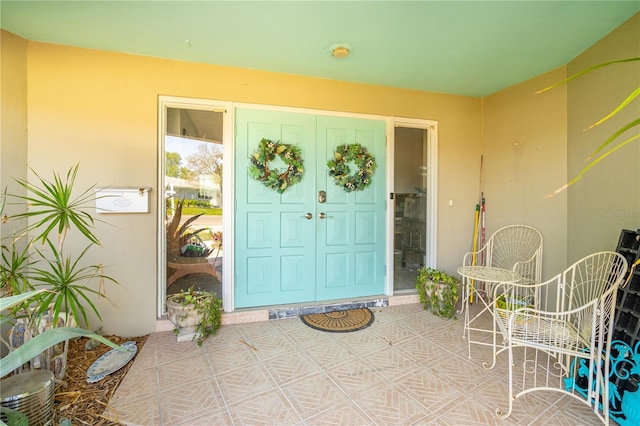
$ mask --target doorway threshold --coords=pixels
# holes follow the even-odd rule
[[[240,324],[290,318],[302,315],[317,313],[323,313],[350,309],[394,306],[419,302],[418,296],[415,292],[411,294],[400,294],[392,296],[376,296],[348,299],[324,301],[312,303],[312,302],[264,307],[254,308],[242,308],[230,313],[222,313],[222,325]],[[156,332],[167,331],[173,330],[174,326],[166,317],[163,317],[156,321]]]
[[[389,306],[389,298],[384,296],[369,297],[313,302],[309,302],[302,304],[297,304],[285,305],[274,307],[270,307],[269,311],[269,320],[289,318],[304,315],[340,311],[352,309],[382,307]]]

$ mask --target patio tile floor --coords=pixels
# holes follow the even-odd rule
[[[578,425],[601,424],[587,406],[555,394],[535,393],[517,400],[512,415],[504,421],[495,415],[495,408],[507,406],[507,383],[506,354],[502,354],[493,370],[485,370],[481,364],[491,358],[487,348],[473,348],[473,358],[469,358],[467,341],[462,336],[462,320],[443,320],[424,310],[418,303],[371,308],[375,316],[375,322],[366,329],[351,333],[326,333],[309,328],[297,318],[290,318],[224,326],[200,348],[192,341],[179,343],[171,331],[152,333],[110,402],[121,423],[128,425],[444,425]]]

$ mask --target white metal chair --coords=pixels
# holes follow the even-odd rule
[[[491,235],[482,248],[475,253],[476,264],[480,265],[500,268],[515,271],[525,280],[533,282],[540,282],[542,263],[541,263],[543,240],[541,233],[535,228],[527,225],[510,225],[501,228]],[[472,265],[475,252],[468,252],[463,259],[463,265]]]
[[[543,283],[526,284],[520,283],[497,284],[494,288],[494,317],[505,340],[505,348],[509,354],[509,403],[507,411],[495,410],[498,416],[506,418],[511,414],[514,400],[533,391],[543,390],[560,392],[571,395],[587,404],[604,423],[608,425],[610,358],[611,341],[617,292],[628,268],[625,257],[613,251],[605,251],[586,256],[553,278]]]
[[[489,325],[482,317],[489,313],[493,313],[491,296],[494,285],[505,280],[505,271],[512,271],[516,273],[518,282],[525,283],[536,283],[541,281],[543,239],[541,233],[535,228],[525,225],[510,225],[501,228],[491,235],[482,248],[476,252],[467,252],[463,259],[463,268],[474,265],[480,265],[485,268],[474,268],[479,277],[489,278],[495,275],[495,279],[486,281],[463,275],[463,295],[464,325],[463,336],[467,337],[469,346],[469,356],[471,356],[471,343],[493,347],[494,362],[496,353],[496,328],[493,319]],[[471,317],[469,308],[471,303],[476,301],[482,304],[482,309]],[[478,333],[479,337],[474,340],[470,332]]]

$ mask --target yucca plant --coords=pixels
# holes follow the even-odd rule
[[[640,117],[636,117],[615,131],[592,152],[585,161],[587,163],[579,173],[567,183],[548,196],[553,196],[579,181],[590,169],[616,151],[635,140],[640,138],[640,133],[631,136],[624,140],[620,141],[620,137],[627,131],[640,126]],[[599,69],[617,64],[639,62],[640,57],[632,57],[630,58],[620,59],[597,64],[575,74],[562,81],[556,83],[537,92],[537,94],[546,92]],[[637,87],[615,108],[608,114],[596,122],[587,127],[586,131],[603,123],[623,110],[635,100],[640,94],[640,87]]]
[[[23,179],[14,180],[27,191],[27,195],[17,195],[11,196],[21,202],[25,202],[31,207],[28,211],[15,215],[15,219],[26,219],[33,220],[25,227],[25,232],[35,232],[36,234],[32,241],[40,241],[44,244],[53,230],[57,229],[58,243],[61,251],[68,231],[75,227],[93,244],[100,245],[99,239],[93,234],[92,229],[95,221],[93,217],[88,211],[94,198],[93,193],[94,186],[89,187],[73,199],[74,186],[79,166],[78,163],[67,171],[66,180],[62,180],[59,174],[54,172],[54,178],[53,183],[41,177],[31,168],[41,186]]]
[[[204,231],[211,232],[206,227],[195,230],[190,229],[190,225],[205,213],[198,214],[191,217],[181,224],[182,212],[185,200],[181,198],[177,203],[175,210],[172,217],[166,224],[167,237],[167,255],[171,256],[175,258],[181,256],[181,248],[194,238],[201,242],[202,241],[198,234]],[[213,250],[205,246],[204,249],[197,257],[207,257]]]
[[[27,245],[20,250],[13,241],[10,246],[2,245],[0,248],[0,282],[5,295],[10,296],[14,293],[19,294],[33,289],[28,277],[28,270],[30,259]]]
[[[81,319],[85,324],[89,324],[86,306],[101,320],[100,313],[90,297],[92,295],[102,298],[107,298],[102,291],[104,280],[115,282],[114,279],[104,274],[102,265],[81,266],[82,259],[92,246],[86,246],[76,257],[65,256],[59,252],[53,243],[48,238],[46,242],[49,247],[49,257],[42,251],[36,248],[36,251],[49,267],[45,268],[36,268],[33,273],[33,280],[40,285],[45,285],[51,290],[41,296],[41,304],[39,314],[43,314],[47,311],[47,307],[53,307],[53,322],[57,321],[61,311],[72,314],[78,323]],[[101,283],[97,290],[86,284],[98,279]]]
[[[14,319],[21,317],[25,318],[30,336],[36,336],[42,329],[43,318],[52,327],[72,322],[83,325],[89,329],[89,312],[102,319],[93,299],[97,297],[108,301],[105,292],[105,283],[109,281],[116,284],[115,280],[104,273],[102,264],[85,264],[82,259],[93,246],[100,246],[100,242],[93,232],[95,221],[89,211],[93,206],[93,185],[75,197],[74,187],[79,166],[75,165],[69,169],[64,179],[54,171],[53,180],[45,179],[32,170],[36,178],[33,182],[22,179],[15,179],[16,183],[25,190],[25,194],[5,193],[6,202],[23,206],[22,212],[9,217],[3,216],[3,222],[10,220],[24,221],[26,225],[11,237],[11,244],[3,244],[0,262],[0,292],[4,295],[17,295],[34,289],[45,288],[44,292],[39,292],[28,299],[11,307]],[[71,229],[76,229],[87,242],[85,248],[76,253],[65,252],[65,239]]]

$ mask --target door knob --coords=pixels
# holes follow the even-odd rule
[[[324,219],[328,216],[323,212],[320,212],[322,213],[319,213],[319,217],[320,219]]]
[[[309,212],[307,213],[303,216],[301,217],[308,219],[308,220],[312,219],[312,213]]]

